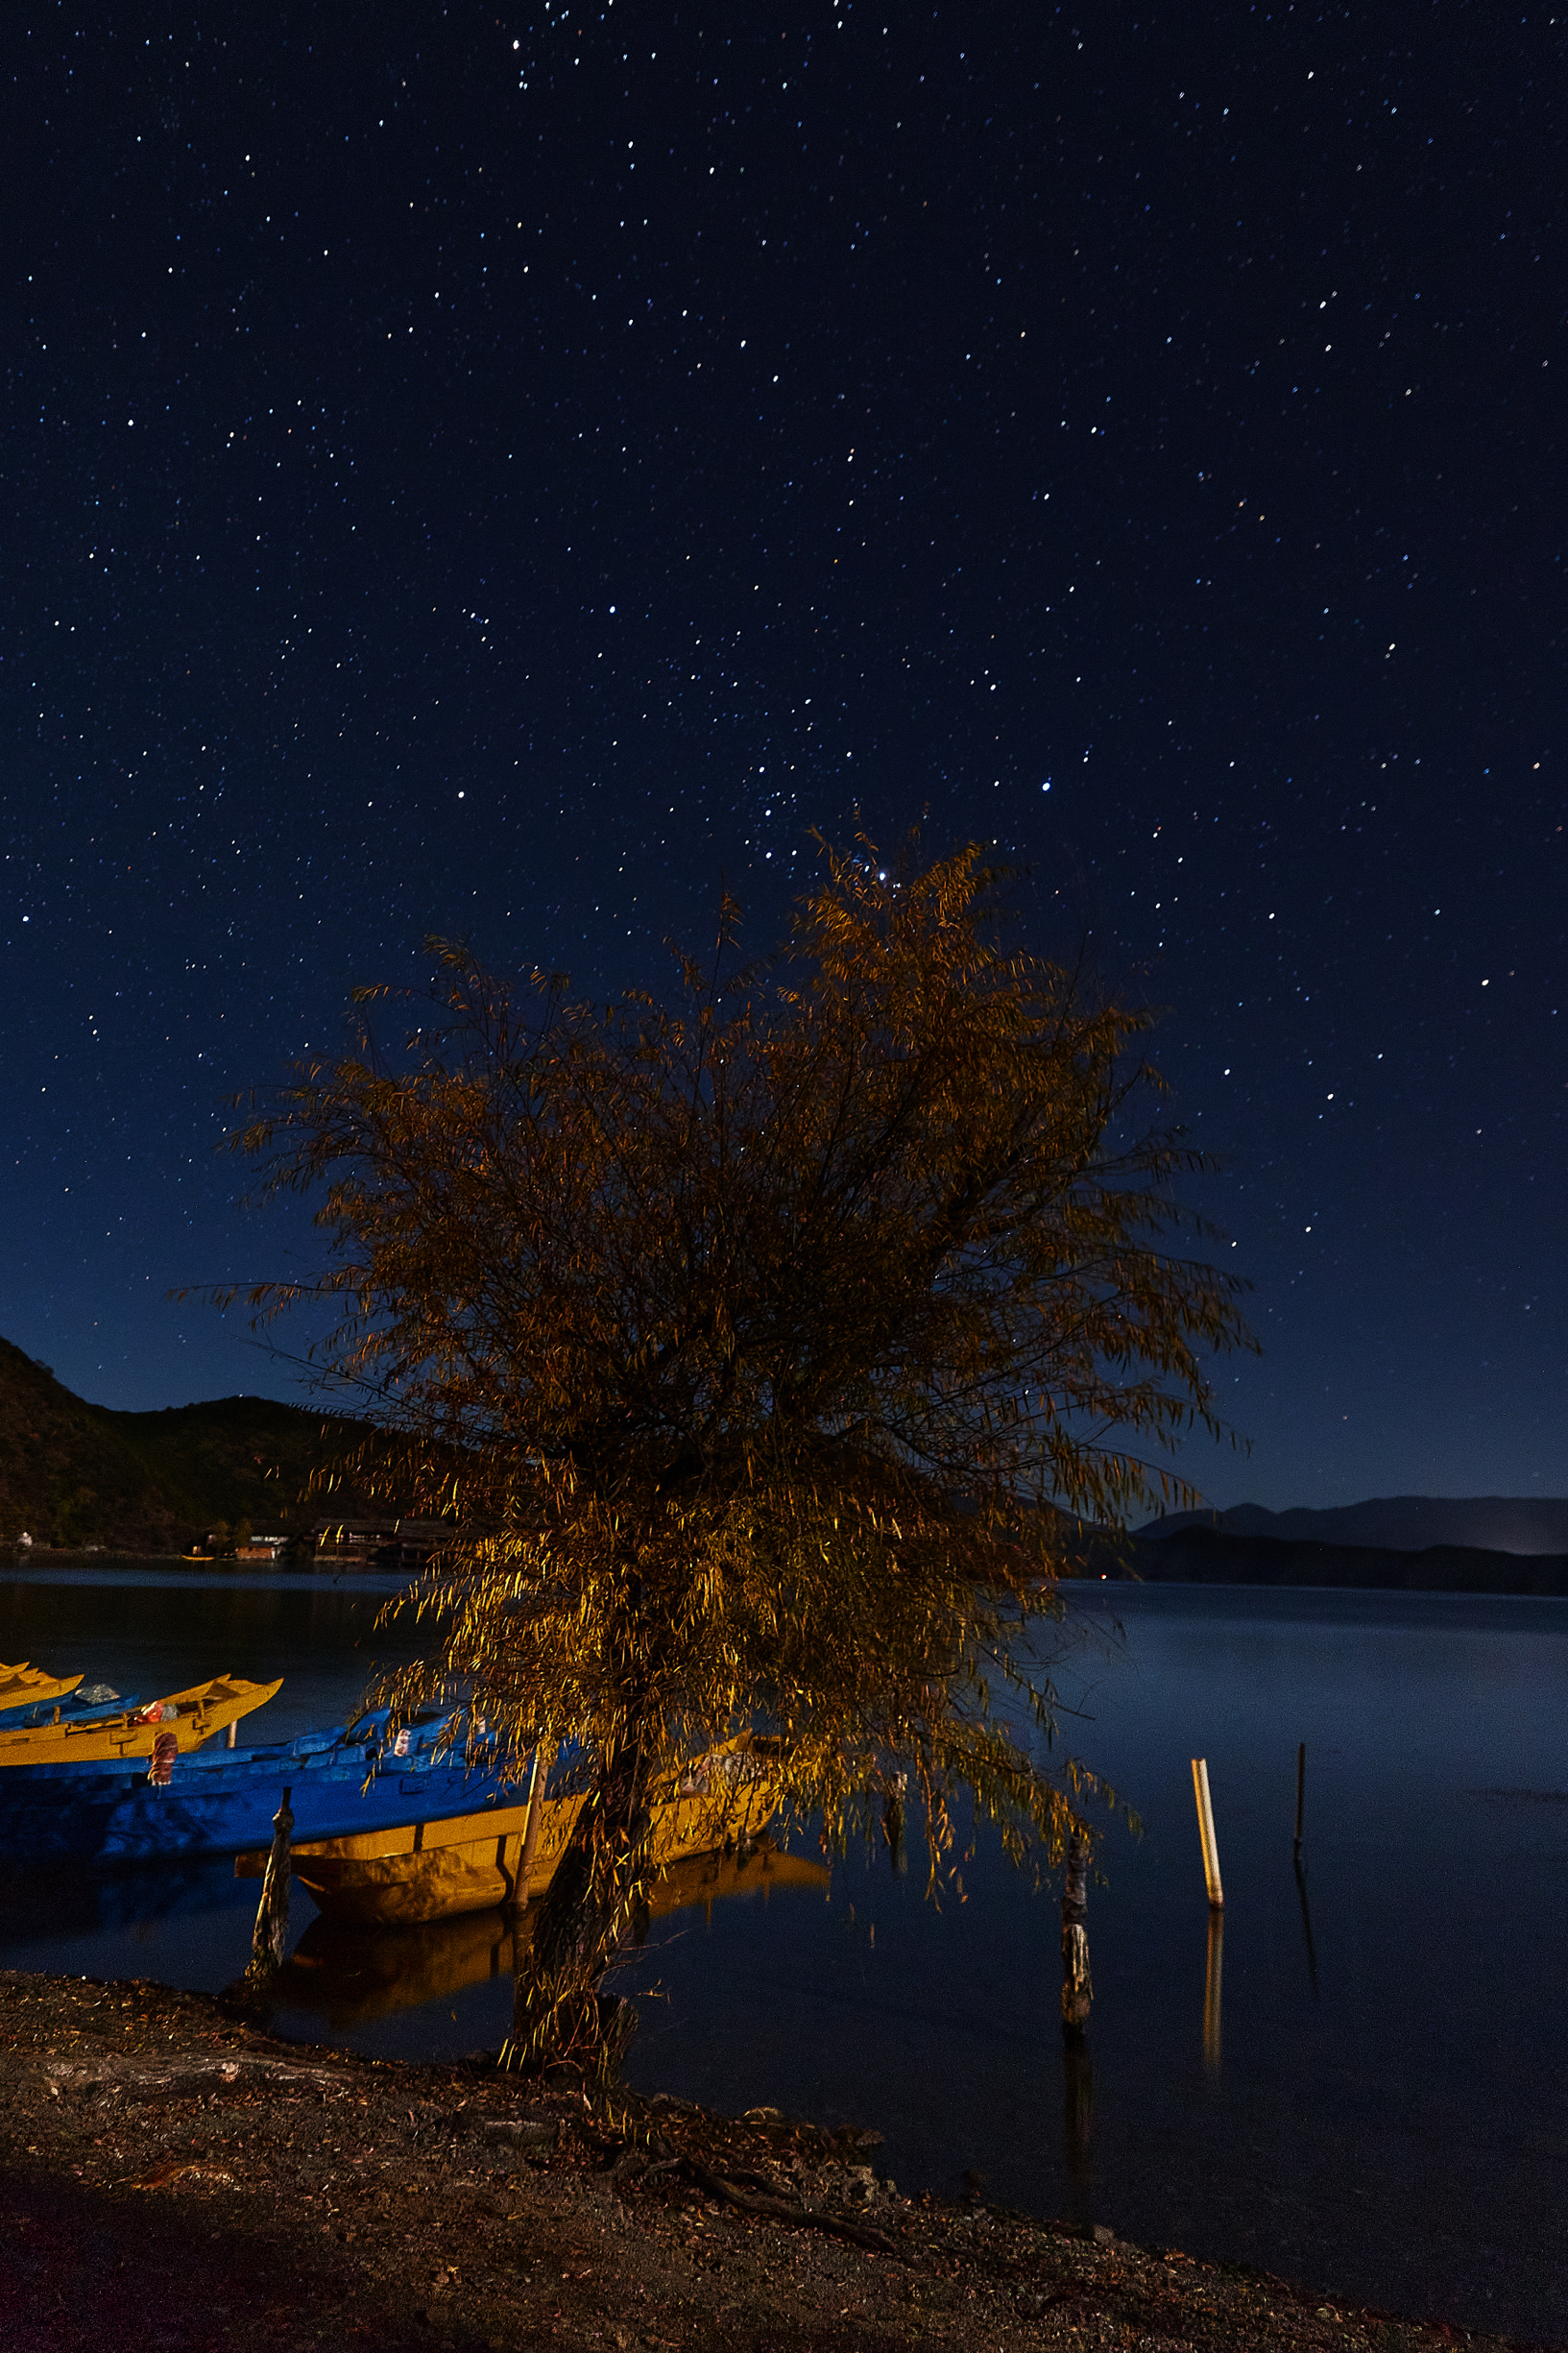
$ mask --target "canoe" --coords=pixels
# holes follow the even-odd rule
[[[266,1842],[286,1787],[301,1838],[329,1838],[483,1807],[509,1794],[492,1760],[442,1748],[450,1719],[437,1712],[392,1734],[385,1710],[377,1710],[347,1726],[300,1735],[292,1741],[230,1750],[221,1744],[176,1755],[166,1784],[151,1780],[146,1759],[113,1757],[74,1762],[17,1763],[0,1774],[0,1859],[25,1860],[29,1867],[71,1857],[120,1865],[237,1852]]]
[[[312,1759],[326,1753],[350,1755],[362,1772],[396,1758],[429,1763],[446,1716],[432,1717],[428,1725],[389,1737],[386,1710],[322,1732],[303,1734],[291,1742],[237,1747],[218,1741],[176,1752],[181,1778],[197,1773],[242,1773],[251,1765],[272,1758]],[[76,1741],[63,1758],[41,1753],[37,1759],[18,1759],[12,1768],[12,1780],[71,1800],[87,1791],[95,1778],[114,1778],[134,1762],[114,1752],[101,1756],[83,1756]],[[176,1694],[155,1704],[161,1710],[188,1698],[190,1694]],[[136,1702],[127,1700],[122,1710],[136,1717],[142,1712]],[[252,1686],[267,1697],[280,1686]],[[155,1734],[161,1726],[161,1715],[154,1725]],[[154,1721],[151,1709],[145,1711],[149,1723]]]
[[[334,2032],[438,2001],[449,2001],[473,1984],[513,1974],[529,1942],[536,1913],[491,1909],[412,1926],[364,1928],[320,1916],[310,1922],[279,1974],[271,1998],[280,2006],[303,2008],[324,2017]],[[808,1887],[823,1893],[831,1881],[827,1865],[779,1851],[765,1840],[746,1853],[708,1853],[672,1865],[650,1898],[650,1921],[699,1904],[710,1911],[715,1902]]]
[[[81,1673],[65,1677],[56,1677],[24,1662],[15,1665],[0,1662],[0,1712],[50,1703],[65,1698],[83,1680]]]
[[[514,1903],[530,1807],[526,1804],[487,1807],[440,1819],[422,1819],[347,1837],[293,1843],[290,1871],[329,1919],[365,1926],[411,1925]],[[777,1764],[765,1745],[744,1735],[702,1757],[654,1795],[652,1855],[660,1866],[725,1845],[757,1838],[776,1812],[780,1794]],[[542,1828],[531,1874],[531,1894],[547,1885],[586,1799],[570,1793],[542,1800]],[[266,1853],[237,1856],[235,1877],[259,1877],[265,1869]]]
[[[65,1766],[184,1754],[264,1704],[281,1687],[281,1678],[263,1685],[225,1676],[171,1695],[145,1708],[74,1721],[67,1718],[39,1726],[0,1727],[0,1767]]]

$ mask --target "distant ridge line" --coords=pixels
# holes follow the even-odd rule
[[[0,1336],[0,1565],[21,1552],[95,1549],[157,1557],[184,1551],[219,1521],[303,1531],[322,1507],[311,1495],[312,1477],[339,1469],[332,1508],[358,1512],[366,1502],[352,1475],[341,1469],[372,1435],[369,1425],[330,1412],[244,1395],[136,1414],[96,1406],[70,1392],[46,1366]]]
[[[1176,1513],[1152,1520],[1136,1532],[1140,1544],[1167,1542],[1192,1530],[1272,1543],[1298,1542],[1415,1553],[1442,1547],[1512,1555],[1568,1555],[1568,1497],[1481,1496],[1465,1498],[1401,1495],[1321,1509],[1297,1507],[1277,1513],[1248,1502],[1220,1511]]]
[[[1568,1596],[1568,1551],[1553,1554],[1510,1552],[1452,1545],[1432,1545],[1419,1550],[1343,1545],[1234,1535],[1217,1527],[1189,1525],[1157,1540],[1145,1536],[1091,1552],[1085,1571],[1142,1581],[1507,1595]]]

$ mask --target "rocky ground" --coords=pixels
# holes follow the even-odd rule
[[[734,2348],[758,2353],[811,2348],[1123,2348],[1129,2353],[1218,2348],[1502,2346],[1506,2341],[1322,2305],[1275,2279],[984,2207],[905,2199],[876,2170],[868,2136],[824,2134],[765,2110],[721,2119],[669,2100],[593,2102],[571,2077],[533,2086],[488,2069],[390,2065],[274,2042],[212,2000],[140,1981],[102,1983],[0,1973],[0,2353],[151,2348],[153,2353],[299,2352],[325,2343],[399,2353],[405,2348]]]

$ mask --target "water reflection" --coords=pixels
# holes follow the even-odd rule
[[[1086,2038],[1081,2029],[1063,2026],[1064,2152],[1072,2220],[1086,2224],[1095,2220],[1092,2181],[1092,2145],[1094,2105],[1093,2072]]]
[[[128,1930],[150,1923],[201,1916],[232,1905],[232,1863],[229,1857],[169,1858],[116,1871],[97,1871],[71,1860],[29,1869],[0,1862],[0,1919],[20,1943],[29,1924],[36,1923],[53,1936],[81,1937]]]
[[[1217,2074],[1221,2065],[1221,2009],[1222,1955],[1224,1914],[1218,1906],[1209,1910],[1203,2026],[1203,2051],[1205,2066]]]
[[[1054,2094],[1057,1937],[1046,1903],[979,1825],[963,1904],[929,1904],[920,1868],[896,1879],[880,1839],[834,1863],[832,1888],[783,1890],[775,1904],[718,1903],[708,1935],[694,1910],[650,1929],[647,1976],[662,1981],[628,2063],[631,2088],[880,2126],[902,2187],[939,2187],[977,2164],[999,2204],[1056,2215],[1089,2191],[1120,2234],[1287,2272],[1340,2296],[1568,2346],[1568,2241],[1553,2150],[1568,2147],[1568,2023],[1559,1931],[1568,1869],[1561,1726],[1568,1686],[1568,1601],[1128,1585],[1114,1591],[1128,1640],[1072,1686],[1073,1743],[1137,1804],[1145,1837],[1107,1836],[1094,1934],[1099,1973],[1092,2054],[1064,2055],[1060,2122]],[[0,1578],[0,1654],[148,1691],[184,1687],[225,1667],[286,1684],[254,1734],[281,1738],[342,1719],[362,1694],[373,1662],[410,1655],[374,1622],[380,1594],[364,1582],[275,1578],[267,1585],[140,1568]],[[145,1874],[31,1873],[14,1859],[0,1869],[0,1961],[8,1966],[220,1988],[246,1966],[257,1892],[228,1863]],[[1224,2066],[1211,2074],[1193,2044],[1194,1984],[1177,1960],[1197,1906],[1190,1757],[1201,1723],[1227,1825],[1226,1873],[1235,1904]],[[483,1945],[469,1988],[335,2038],[385,2058],[444,2058],[500,2041],[511,2020],[506,1953]],[[1509,1966],[1481,1974],[1452,1909],[1478,1850],[1492,1857],[1487,1917]],[[1315,1885],[1291,1887],[1282,1868],[1302,1761],[1311,1749]],[[1311,1999],[1318,1933],[1329,1953],[1356,1952],[1355,1980]],[[321,2010],[280,2012],[282,2031],[326,2040]],[[845,1931],[849,1904],[878,1930]]]
[[[1305,1874],[1298,1851],[1293,1865],[1299,1900],[1309,1975],[1315,2000],[1318,1999],[1318,1981]]]
[[[531,1934],[532,1915],[490,1910],[411,1927],[369,1930],[334,1925],[322,1915],[308,1926],[276,1980],[276,2003],[323,2017],[332,2031],[342,2031],[455,1996],[479,1982],[512,1975]],[[762,1844],[740,1854],[700,1856],[671,1867],[648,1905],[648,1921],[700,1904],[710,1918],[714,1902],[778,1887],[828,1887],[828,1866]],[[648,1922],[635,1923],[634,1944],[644,1941]]]
[[[907,1775],[901,1771],[891,1776],[884,1792],[882,1811],[882,1830],[889,1849],[893,1872],[896,1877],[906,1875],[908,1867],[905,1837],[905,1818],[904,1802],[907,1785]]]

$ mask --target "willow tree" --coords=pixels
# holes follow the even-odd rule
[[[510,2050],[529,2062],[600,2034],[599,1982],[649,1884],[650,1793],[680,1761],[752,1725],[780,1741],[789,1799],[842,1831],[870,1787],[902,1771],[938,1858],[950,1851],[959,1792],[1000,1824],[1010,1853],[1049,1862],[1089,1825],[1086,1777],[1051,1748],[1052,1691],[1034,1620],[1060,1611],[1058,1581],[1075,1527],[1120,1521],[1155,1489],[1187,1497],[1167,1452],[1197,1423],[1218,1433],[1206,1371],[1212,1352],[1246,1343],[1233,1278],[1188,1254],[1196,1226],[1170,1189],[1194,1155],[1146,1122],[1159,1091],[1138,1009],[1090,999],[1068,972],[1005,943],[977,846],[894,880],[868,842],[833,855],[777,955],[746,970],[679,964],[667,1002],[640,992],[596,1007],[543,974],[514,989],[438,942],[441,981],[398,1056],[371,1042],[385,992],[365,990],[358,1049],[305,1068],[240,1138],[280,1186],[320,1187],[326,1271],[316,1283],[265,1285],[249,1295],[262,1315],[325,1298],[337,1319],[320,1356],[397,1439],[368,1468],[454,1533],[421,1589],[430,1655],[392,1683],[394,1703],[470,1706],[519,1772],[538,1742],[575,1739],[591,1793],[537,1912]]]

